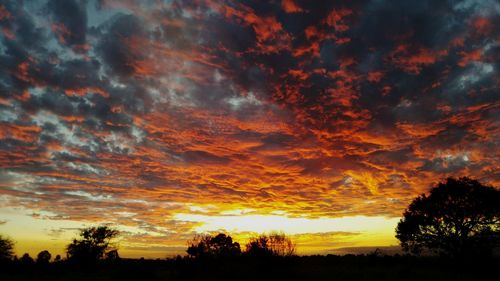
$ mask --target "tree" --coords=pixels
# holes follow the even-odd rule
[[[50,260],[52,256],[49,251],[45,250],[44,250],[39,253],[38,253],[36,261],[39,264],[44,265],[49,264]]]
[[[272,233],[268,235],[262,235],[250,239],[246,246],[246,253],[252,256],[257,256],[261,257],[266,256],[279,256],[284,257],[293,256],[296,251],[295,245],[292,240],[282,233]]]
[[[414,199],[405,212],[396,229],[396,238],[400,240],[401,245],[405,251],[417,254],[426,249],[442,255],[459,257],[491,254],[493,248],[499,245],[500,237],[500,190],[490,186],[486,186],[473,179],[464,177],[459,179],[450,178],[434,187],[430,191],[430,195],[423,194]]]
[[[80,232],[81,239],[74,239],[72,243],[67,246],[67,254],[68,260],[83,263],[94,263],[103,259],[108,252],[116,250],[111,243],[113,239],[117,237],[119,233],[117,230],[104,226],[99,226],[97,227],[91,227],[83,229]]]
[[[0,262],[3,261],[8,260],[12,260],[14,256],[14,252],[13,250],[14,246],[14,242],[10,239],[1,235],[0,236]]]
[[[219,258],[232,257],[241,254],[241,251],[239,243],[233,241],[231,236],[221,233],[215,236],[205,235],[197,235],[193,240],[189,242],[190,246],[188,247],[187,252],[190,256],[197,258]]]
[[[110,251],[105,254],[105,258],[107,261],[114,262],[120,260],[120,258],[117,250],[115,249]]]
[[[29,266],[34,264],[34,261],[32,257],[27,253],[25,253],[20,259],[21,264]]]

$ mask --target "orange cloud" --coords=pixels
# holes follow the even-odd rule
[[[17,125],[10,123],[6,123],[2,122],[0,125],[0,138],[5,139],[7,138],[14,139],[28,143],[32,143],[38,138],[38,134],[40,133],[42,129],[40,127],[28,125]]]
[[[490,19],[483,17],[479,17],[475,19],[474,19],[471,24],[474,29],[474,33],[482,35],[486,35],[490,33],[492,30],[494,26]]]
[[[468,52],[462,51],[458,54],[460,54],[462,58],[461,59],[458,63],[459,66],[464,67],[472,61],[480,61],[482,57],[482,49],[478,49]]]
[[[83,96],[88,94],[93,93],[100,95],[104,97],[109,97],[109,93],[102,89],[97,87],[90,87],[86,88],[68,89],[65,89],[65,94],[69,96],[75,95],[79,96]]]
[[[389,55],[389,59],[398,67],[409,73],[415,74],[419,74],[423,67],[431,65],[435,63],[440,59],[448,54],[448,50],[439,50],[435,51],[424,48],[420,48],[415,51],[409,45],[405,44],[401,44]]]
[[[0,5],[0,21],[2,21],[7,20],[11,18],[11,13],[6,9],[4,5]]]
[[[335,9],[331,11],[328,15],[325,20],[325,23],[330,26],[333,26],[337,32],[343,32],[348,30],[349,26],[344,23],[343,24],[343,19],[348,16],[352,14],[353,12],[352,10],[345,8],[341,8],[343,9]]]
[[[293,0],[282,0],[281,3],[283,10],[287,13],[299,13],[305,11]]]
[[[371,71],[373,72],[369,72],[367,78],[368,81],[377,83],[378,82],[382,79],[383,75],[383,73],[379,71]]]

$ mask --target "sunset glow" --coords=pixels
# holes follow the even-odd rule
[[[83,226],[109,224],[120,230],[120,255],[126,257],[166,257],[185,253],[187,243],[195,234],[228,232],[243,246],[252,235],[276,231],[288,234],[296,241],[299,254],[325,254],[363,247],[398,246],[393,230],[410,201],[447,176],[471,176],[485,183],[498,186],[500,82],[500,3],[487,0],[433,1],[265,1],[199,0],[195,1],[71,0],[9,1],[0,1],[0,232],[16,241],[16,254],[35,254],[44,249],[63,255],[65,247]]]

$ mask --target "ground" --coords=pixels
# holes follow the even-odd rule
[[[63,281],[117,280],[115,281],[136,280],[201,280],[205,281],[218,280],[410,280],[438,280],[442,281],[451,280],[499,280],[500,274],[499,259],[463,261],[434,258],[355,256],[311,256],[304,257],[264,259],[236,258],[228,260],[196,261],[184,259],[162,260],[123,260],[110,264],[101,264],[92,266],[70,265],[65,263],[53,264],[44,267],[35,265],[29,266],[14,264],[10,266],[4,266],[0,275],[0,280],[11,281],[38,280]]]

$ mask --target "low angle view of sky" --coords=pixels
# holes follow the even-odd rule
[[[448,176],[469,176],[491,185],[500,183],[498,142],[500,134],[500,3],[495,0],[400,1],[378,0],[330,1],[290,0],[251,1],[217,0],[122,0],[63,0],[35,1],[1,0],[0,5],[0,232],[16,241],[16,253],[36,253],[45,248],[58,255],[83,226],[106,224],[120,229],[120,255],[127,257],[162,257],[185,253],[187,241],[197,234],[227,232],[243,245],[248,237],[262,232],[281,231],[295,239],[299,254],[328,254],[351,248],[398,245],[393,230],[411,200]]]

